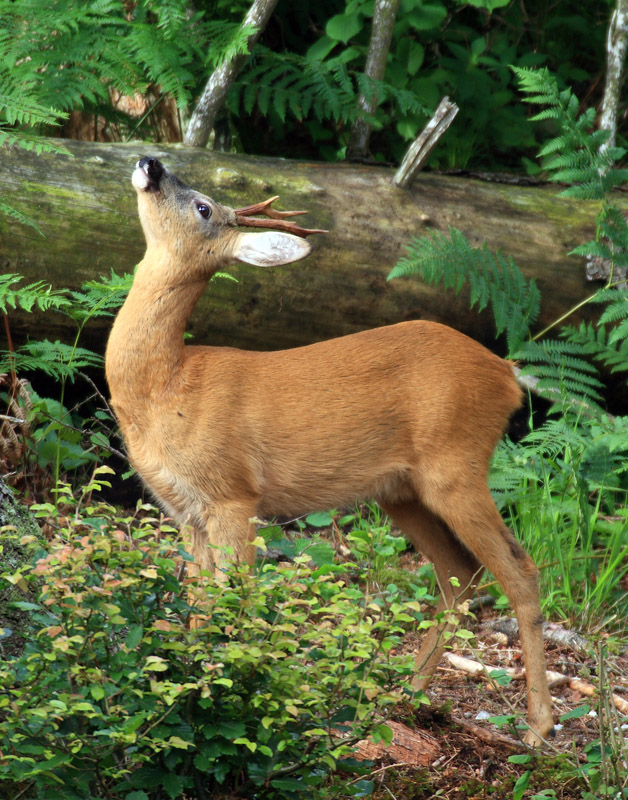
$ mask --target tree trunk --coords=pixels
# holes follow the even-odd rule
[[[607,35],[607,61],[606,80],[599,124],[600,128],[609,131],[610,135],[608,141],[602,145],[604,149],[615,146],[617,127],[617,120],[623,81],[623,68],[628,42],[628,0],[617,0],[616,7],[612,14]]]
[[[227,205],[239,207],[279,194],[278,209],[307,209],[309,214],[299,220],[305,226],[329,229],[329,234],[312,237],[314,253],[303,262],[267,271],[239,264],[228,269],[240,282],[214,281],[199,303],[189,325],[196,342],[276,350],[408,319],[425,318],[446,322],[490,345],[494,340],[491,316],[468,311],[467,299],[414,280],[385,281],[411,237],[423,235],[432,227],[442,230],[454,225],[476,245],[486,240],[491,248],[512,256],[526,274],[535,276],[543,294],[541,325],[545,325],[593,290],[585,281],[583,259],[566,255],[572,248],[593,235],[596,204],[559,197],[555,186],[524,186],[421,173],[410,190],[392,186],[394,169],[359,165],[312,163],[214,153],[178,145],[104,144],[68,141],[66,145],[74,157],[12,150],[3,151],[0,172],[3,201],[33,218],[46,237],[0,214],[0,243],[4,272],[22,273],[28,281],[41,279],[57,287],[75,287],[96,276],[132,271],[145,249],[130,178],[137,158],[149,154],[159,157],[181,179]],[[68,339],[75,325],[61,316],[14,313],[10,317],[14,335]],[[83,344],[103,350],[111,323],[107,319],[91,322]]]
[[[373,13],[372,32],[364,73],[369,78],[375,81],[383,80],[395,22],[399,8],[400,0],[376,0]],[[355,121],[352,127],[347,153],[348,158],[357,158],[367,156],[371,129],[371,124],[364,116],[360,116]],[[373,115],[377,109],[378,101],[376,88],[372,85],[370,97],[361,92],[358,101],[358,108],[366,115]]]
[[[275,8],[277,0],[254,0],[241,26],[255,26],[255,31],[248,38],[248,53],[237,55],[231,59],[220,64],[211,75],[206,85],[188,124],[184,140],[186,145],[201,147],[206,146],[218,115],[224,104],[228,92],[240,71],[246,62],[253,47],[263,32]]]

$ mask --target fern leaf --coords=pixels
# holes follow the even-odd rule
[[[544,339],[538,342],[530,341],[523,343],[514,357],[528,363],[521,372],[525,374],[530,374],[540,379],[538,388],[546,397],[554,402],[570,396],[584,403],[589,407],[597,407],[597,403],[602,399],[600,391],[604,384],[599,380],[597,368],[586,359],[581,345],[574,341],[565,341]]]
[[[57,341],[53,342],[45,341],[28,343],[19,348],[14,353],[0,352],[0,369],[5,369],[9,366],[19,372],[25,372],[40,371],[57,380],[69,379],[73,381],[82,369],[91,368],[102,368],[103,360],[102,356],[84,348],[73,347]]]
[[[7,273],[0,276],[0,311],[6,313],[11,309],[19,308],[30,313],[36,306],[41,311],[67,308],[71,303],[64,290],[54,290],[42,281],[37,281],[25,286],[15,287],[22,279],[21,275]]]
[[[446,289],[453,289],[458,293],[466,283],[470,286],[470,305],[481,310],[490,305],[495,322],[496,334],[506,333],[510,353],[516,351],[527,335],[540,310],[540,294],[533,280],[527,281],[512,259],[503,257],[500,253],[493,255],[485,244],[479,248],[472,248],[460,230],[451,228],[449,237],[435,231],[419,239],[413,239],[407,246],[408,255],[400,260],[390,272],[388,279],[416,275],[432,285],[442,284]]]

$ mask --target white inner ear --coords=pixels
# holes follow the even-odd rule
[[[305,257],[311,252],[312,246],[304,239],[291,234],[275,231],[257,233],[240,233],[233,254],[237,260],[253,265],[263,267],[276,266],[291,263]]]

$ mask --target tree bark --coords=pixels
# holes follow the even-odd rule
[[[429,122],[408,149],[393,179],[393,183],[400,188],[408,188],[412,183],[427,161],[433,149],[452,123],[458,112],[459,107],[445,96],[441,101]]]
[[[239,55],[228,61],[224,61],[211,75],[189,121],[184,139],[184,143],[189,146],[206,147],[217,116],[224,104],[225,99],[230,88],[249,56],[248,53]],[[278,0],[254,0],[243,22],[243,26],[253,25],[257,28],[247,41],[249,53],[263,31],[275,8]]]
[[[607,61],[606,80],[601,114],[599,124],[600,128],[610,131],[610,138],[604,143],[603,148],[614,147],[617,130],[617,118],[623,80],[623,66],[628,45],[628,0],[617,0],[617,4],[610,21],[607,37]]]
[[[137,159],[148,154],[158,157],[181,179],[223,203],[237,208],[279,194],[278,210],[306,208],[310,212],[300,220],[306,227],[329,229],[329,234],[313,236],[314,253],[303,262],[267,271],[240,264],[227,269],[240,282],[214,281],[201,299],[189,323],[196,342],[260,349],[282,349],[408,319],[425,318],[446,322],[489,345],[494,344],[492,316],[469,311],[467,298],[426,285],[417,279],[386,281],[387,274],[403,254],[409,238],[454,225],[476,246],[486,240],[489,246],[513,257],[525,274],[535,277],[544,297],[539,325],[546,325],[593,290],[584,277],[584,259],[566,255],[573,247],[593,236],[597,204],[557,196],[560,189],[554,186],[520,186],[421,172],[410,190],[392,186],[393,169],[360,165],[313,163],[215,153],[177,145],[111,144],[65,141],[72,156],[3,150],[0,168],[3,201],[32,217],[46,237],[0,214],[0,250],[4,272],[22,273],[28,281],[41,279],[57,287],[75,287],[102,274],[130,272],[143,255],[145,247],[130,179]],[[9,318],[17,345],[24,337],[72,340],[76,326],[64,316],[12,313]],[[111,320],[90,322],[83,344],[103,351]],[[621,195],[616,202],[625,209],[628,204]]]
[[[386,68],[387,60],[395,22],[401,0],[376,0],[373,14],[372,31],[364,72],[367,77],[375,81],[383,79]],[[367,155],[371,129],[371,125],[365,115],[373,115],[379,103],[374,87],[370,97],[360,94],[358,101],[358,108],[364,115],[359,117],[353,123],[347,154],[348,158],[364,157]]]

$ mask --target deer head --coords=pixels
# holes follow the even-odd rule
[[[144,157],[138,162],[131,181],[137,192],[140,218],[146,239],[148,251],[162,251],[170,267],[177,265],[179,281],[183,279],[182,270],[187,270],[193,280],[206,279],[222,266],[237,260],[260,267],[278,266],[302,259],[311,252],[311,246],[304,237],[321,231],[302,228],[285,218],[306,213],[302,211],[280,212],[270,208],[276,197],[261,203],[236,210],[222,205],[205,195],[192,189],[167,170],[155,157]],[[263,232],[241,231],[240,227],[262,227],[272,229]],[[266,214],[267,220],[255,218],[254,214]]]

